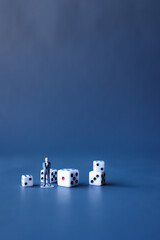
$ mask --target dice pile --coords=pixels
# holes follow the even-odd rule
[[[77,169],[68,169],[64,168],[66,169],[61,169],[57,171],[57,169],[50,169],[50,183],[57,183],[57,185],[65,187],[71,187],[79,185],[79,170]],[[93,162],[93,171],[90,171],[89,174],[89,184],[93,185],[100,186],[105,184],[105,162],[101,160],[96,160],[94,161]],[[22,175],[21,178],[21,185],[24,187],[29,187],[33,186],[33,176],[31,175]],[[40,172],[40,182],[43,183],[44,176],[44,172],[42,169]],[[46,182],[48,182],[47,175],[46,177]]]
[[[90,171],[89,174],[89,184],[92,185],[100,186],[105,184],[105,162],[101,160],[96,160],[94,161],[93,162],[93,171]]]

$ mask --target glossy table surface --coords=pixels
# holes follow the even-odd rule
[[[91,156],[69,157],[56,157],[52,163],[52,167],[59,169],[65,167],[78,168],[80,172],[80,186],[73,188],[65,188],[56,186],[50,189],[41,189],[39,185],[39,174],[43,159],[38,156],[13,156],[0,158],[1,165],[0,174],[1,183],[0,206],[0,229],[1,239],[13,239],[17,240],[28,239],[100,239],[138,239],[142,240],[159,239],[160,233],[159,223],[160,221],[160,168],[159,157],[141,157],[125,156],[110,157],[106,156],[106,185],[102,187],[88,186],[88,173],[92,168],[92,161],[95,157]],[[21,187],[20,182],[21,174],[28,174],[33,175],[35,186],[30,188],[25,188]]]

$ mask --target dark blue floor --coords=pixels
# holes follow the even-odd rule
[[[80,186],[73,188],[56,187],[51,189],[41,189],[39,186],[39,172],[41,168],[42,158],[37,156],[31,156],[27,157],[21,156],[13,156],[9,157],[0,157],[1,166],[0,171],[1,186],[0,203],[0,238],[5,240],[48,239],[111,239],[130,239],[143,240],[160,239],[160,165],[158,156],[150,157],[116,156],[106,156],[106,173],[107,185],[100,187],[88,186],[88,173],[92,168],[92,160],[94,160],[94,156],[55,158],[54,163],[55,168],[70,167],[79,169],[80,173]],[[28,174],[33,174],[36,186],[32,188],[21,188],[20,181],[21,174]]]

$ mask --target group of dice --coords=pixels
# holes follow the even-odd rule
[[[79,184],[79,171],[76,169],[61,169],[57,171],[57,169],[50,169],[50,183],[56,183],[56,181],[59,186],[70,187],[75,186]],[[43,182],[44,175],[43,170],[41,170],[40,175],[40,181]],[[46,179],[47,181],[49,180],[47,179]]]
[[[61,169],[57,171],[57,169],[50,169],[50,183],[56,183],[60,186],[67,187],[71,187],[75,186],[79,184],[79,173],[78,169]],[[100,186],[105,184],[105,162],[100,160],[96,160],[98,161],[93,161],[93,171],[90,171],[89,174],[89,184],[93,185]],[[21,178],[21,183],[23,187],[33,186],[33,176],[31,175],[22,175]],[[40,182],[43,183],[44,176],[44,172],[42,169],[40,172]],[[46,175],[46,177],[46,183],[48,180]]]
[[[50,169],[50,183],[56,183],[60,186],[68,187],[72,187],[78,185],[79,183],[79,171],[76,169],[61,169],[57,171],[57,169]],[[21,185],[24,187],[29,187],[33,186],[33,176],[31,175],[22,175],[21,178]],[[43,183],[44,176],[44,172],[42,169],[40,172],[40,182]],[[47,175],[46,177],[46,182],[48,182]]]
[[[100,186],[105,184],[105,162],[103,161],[97,160],[99,161],[93,161],[93,171],[90,171],[89,174],[89,184],[93,185]]]

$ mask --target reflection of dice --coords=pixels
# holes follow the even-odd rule
[[[50,169],[50,183],[56,183],[57,181],[57,169]],[[40,172],[40,181],[43,182],[44,175],[44,171],[42,169]],[[46,182],[48,182],[48,179],[46,175]]]
[[[93,170],[97,172],[101,172],[105,171],[105,162],[101,160],[97,160],[93,161]]]
[[[105,183],[105,172],[101,172],[91,171],[89,173],[89,184],[94,185],[101,186],[99,185],[104,185]]]
[[[33,176],[31,175],[22,175],[21,178],[21,185],[24,187],[33,186]]]
[[[59,186],[70,187],[75,186],[79,184],[79,171],[76,169],[61,169],[59,170],[58,171],[58,184]]]

